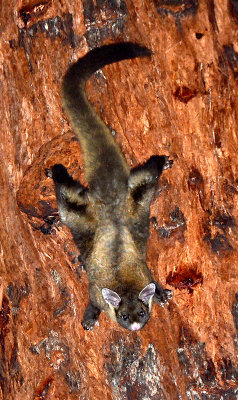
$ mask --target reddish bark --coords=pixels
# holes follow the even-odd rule
[[[235,1],[176,0],[132,1],[32,1],[15,2],[3,1],[0,19],[1,29],[1,142],[0,146],[1,218],[1,275],[3,295],[0,319],[0,399],[78,399],[236,399],[238,395],[236,354],[238,342],[237,231],[238,209],[237,116],[238,57],[237,38],[238,9]],[[93,76],[87,86],[88,95],[101,116],[116,133],[116,137],[131,167],[141,163],[154,154],[167,154],[174,160],[173,168],[164,172],[157,197],[151,207],[151,234],[148,244],[148,264],[157,280],[163,285],[173,290],[173,298],[164,309],[154,305],[151,319],[141,332],[128,333],[101,314],[100,325],[91,332],[84,332],[80,323],[88,299],[87,278],[69,230],[59,222],[52,182],[45,171],[56,162],[62,162],[76,178],[83,180],[83,166],[81,153],[61,104],[60,91],[62,77],[69,64],[95,46],[121,40],[132,40],[147,46],[154,52],[151,60],[125,61],[108,67]]]

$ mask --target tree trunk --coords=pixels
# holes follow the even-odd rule
[[[237,127],[238,47],[238,8],[235,0],[153,0],[66,0],[62,2],[4,0],[1,6],[1,127],[1,208],[0,359],[0,398],[6,400],[73,399],[200,400],[237,399],[238,393],[236,356],[238,343],[237,231],[238,211]],[[74,177],[83,180],[83,162],[79,146],[73,135],[67,116],[63,113],[60,96],[62,77],[70,64],[89,50],[102,44],[129,40],[145,45],[153,51],[153,58],[125,61],[106,67],[91,78],[87,86],[88,96],[104,120],[111,128],[130,166],[134,167],[156,154],[169,156],[174,162],[173,167],[163,173],[157,195],[151,207],[151,224],[147,255],[148,265],[157,281],[173,291],[173,298],[164,309],[154,304],[152,315],[147,325],[139,332],[128,332],[102,314],[97,327],[91,333],[83,330],[81,320],[88,300],[87,277],[69,230],[59,222],[53,184],[45,171],[56,163],[63,163]]]

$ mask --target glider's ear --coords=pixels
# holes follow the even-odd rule
[[[139,294],[139,296],[138,296],[141,301],[147,305],[149,304],[151,298],[154,296],[155,292],[155,288],[156,288],[154,283],[149,283]]]
[[[114,306],[112,307],[117,308],[119,305],[121,301],[121,299],[119,295],[115,292],[107,288],[103,288],[102,291],[102,295],[104,299],[108,304]]]

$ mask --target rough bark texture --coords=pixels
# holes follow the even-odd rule
[[[238,71],[238,9],[236,0],[108,0],[22,1],[4,0],[1,5],[0,54],[1,132],[0,155],[1,203],[1,281],[0,298],[2,305],[0,316],[0,398],[6,400],[72,399],[201,400],[237,399],[238,393],[236,356],[238,343],[237,227],[238,219],[237,107]],[[141,332],[130,333],[101,315],[100,326],[86,333],[80,323],[88,299],[87,278],[69,230],[60,225],[52,182],[44,171],[57,162],[63,163],[75,178],[84,179],[81,153],[61,104],[60,89],[63,75],[69,64],[95,46],[122,40],[136,41],[149,47],[154,53],[151,60],[126,61],[107,67],[93,76],[87,86],[88,95],[96,108],[113,131],[130,165],[135,166],[155,154],[168,154],[174,161],[173,168],[164,172],[156,198],[151,208],[151,234],[148,244],[148,264],[157,280],[164,286],[173,290],[173,298],[164,309],[154,305],[151,319]]]

